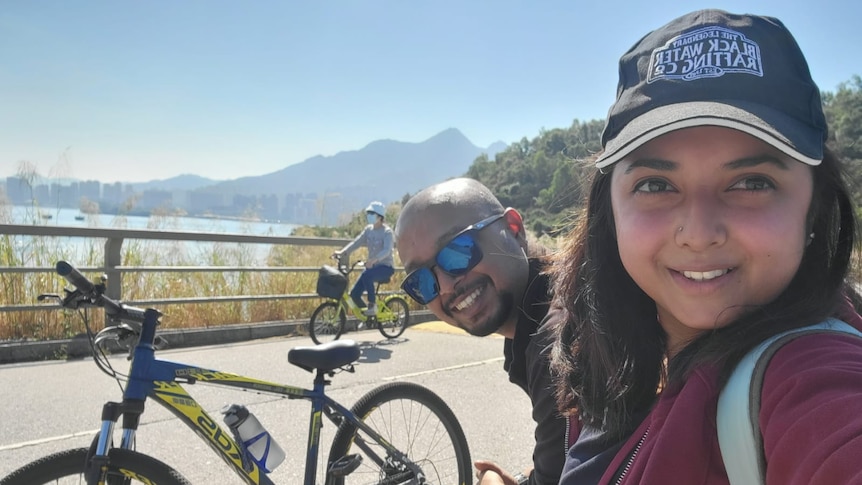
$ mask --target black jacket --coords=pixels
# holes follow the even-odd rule
[[[547,332],[540,332],[539,328],[549,309],[550,298],[548,276],[541,273],[545,266],[539,259],[530,259],[530,282],[525,293],[524,299],[519,308],[521,312],[516,326],[514,339],[505,339],[504,348],[504,369],[508,372],[510,381],[523,389],[532,400],[532,418],[536,423],[535,436],[536,442],[533,453],[533,471],[530,475],[530,484],[558,484],[565,459],[567,448],[567,421],[557,410],[554,398],[549,367],[548,352],[550,341]]]

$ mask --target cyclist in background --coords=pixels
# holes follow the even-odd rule
[[[362,292],[368,292],[368,304],[364,314],[370,316],[376,315],[376,306],[375,283],[389,280],[394,272],[393,250],[394,240],[392,229],[384,223],[385,219],[385,207],[383,203],[376,201],[370,203],[366,209],[366,215],[368,224],[356,238],[339,251],[335,251],[332,255],[340,259],[344,256],[348,256],[362,245],[368,246],[368,255],[365,265],[365,269],[355,283],[350,292],[351,299],[361,308],[366,307],[366,303],[362,299]]]

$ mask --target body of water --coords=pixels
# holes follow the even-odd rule
[[[297,226],[293,224],[225,219],[173,216],[131,216],[100,214],[83,214],[76,209],[66,208],[36,208],[28,206],[11,206],[11,224],[31,224],[61,226],[166,230],[217,233],[228,233],[281,236],[289,236]]]
[[[51,226],[157,230],[183,232],[221,233],[274,236],[290,236],[297,225],[269,222],[177,216],[131,216],[96,214],[84,214],[75,209],[61,208],[50,209],[25,206],[7,206],[8,213],[2,218],[12,224]],[[80,264],[91,259],[96,251],[96,260],[102,260],[104,240],[75,237],[38,238],[19,235],[12,238],[12,246],[25,265],[35,264],[41,254],[50,253],[49,259],[66,259]],[[140,247],[139,251],[145,252],[152,264],[176,264],[178,260],[188,264],[212,264],[218,243],[185,241],[138,240]],[[272,246],[261,244],[245,245],[243,250],[257,263],[264,263]],[[125,248],[134,241],[124,241]]]

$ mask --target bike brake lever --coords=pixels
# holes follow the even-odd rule
[[[60,305],[65,308],[75,310],[81,306],[81,303],[91,303],[90,298],[78,290],[70,290],[64,287],[65,296],[60,298]]]
[[[51,293],[49,294],[41,294],[37,296],[37,301],[43,301],[47,299],[55,299],[59,301],[63,301],[59,294]]]
[[[104,342],[109,341],[115,341],[118,347],[125,350],[129,350],[134,347],[137,336],[133,331],[123,326],[112,326],[102,330],[94,337],[94,344],[98,347],[104,349]]]

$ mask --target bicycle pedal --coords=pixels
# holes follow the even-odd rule
[[[339,477],[343,477],[348,475],[357,469],[362,462],[362,456],[355,454],[347,455],[340,458],[331,464],[329,468],[329,472],[331,476]]]

